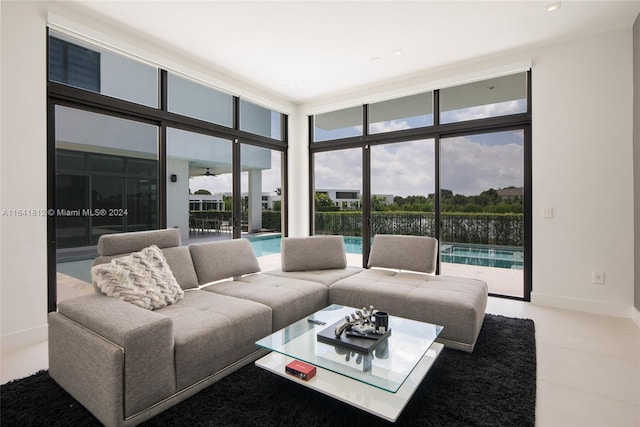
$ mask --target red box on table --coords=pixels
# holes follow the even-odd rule
[[[295,360],[286,365],[285,370],[286,373],[293,375],[301,379],[306,381],[312,378],[316,373],[316,367],[298,360]]]

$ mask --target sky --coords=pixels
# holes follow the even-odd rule
[[[463,195],[476,195],[490,188],[497,189],[512,186],[523,186],[523,163],[524,147],[522,130],[452,138],[441,139],[441,187]],[[435,182],[434,139],[399,143],[371,146],[371,167],[372,171],[371,184],[373,194],[391,194],[395,196],[427,195],[435,191]],[[315,187],[326,189],[362,190],[362,150],[358,148],[345,150],[317,153],[315,159]]]

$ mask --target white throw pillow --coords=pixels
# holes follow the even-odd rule
[[[138,252],[111,260],[109,264],[102,264],[92,267],[92,275],[94,283],[105,295],[120,299],[146,309],[153,310],[178,302],[183,298],[184,292],[177,282],[161,250],[156,246],[150,246]]]

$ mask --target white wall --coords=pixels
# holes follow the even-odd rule
[[[189,239],[189,164],[188,160],[178,159],[169,157],[167,161],[167,228],[179,227],[181,231],[181,240],[183,244],[188,243]],[[171,183],[170,177],[175,173],[177,181]]]
[[[2,57],[1,70],[0,181],[1,209],[47,209],[46,90],[46,59],[44,13],[38,5],[15,2],[2,2],[0,38]],[[6,212],[0,219],[2,257],[0,259],[0,322],[2,351],[46,338],[47,288],[47,215],[36,214],[31,216],[6,216]]]
[[[635,309],[631,315],[634,320],[640,327],[640,13],[636,18],[633,28],[633,58],[634,66],[633,70],[634,90],[634,131],[633,141],[634,148],[633,152],[634,172],[634,197],[635,215],[634,231],[635,253],[634,257],[635,271],[635,290],[634,303]]]
[[[533,302],[630,317],[633,301],[633,285],[634,279],[632,125],[633,110],[632,97],[632,32],[627,29],[549,47],[534,53],[533,102],[533,254]],[[605,271],[605,284],[593,284],[590,276],[594,270]],[[554,219],[542,220],[542,207],[554,207]]]
[[[289,136],[288,163],[288,201],[289,205],[288,214],[288,226],[289,236],[295,237],[308,236],[310,224],[309,217],[310,213],[309,206],[309,171],[308,130],[308,120],[301,107],[297,107],[289,116],[290,129]]]

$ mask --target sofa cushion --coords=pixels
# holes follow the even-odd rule
[[[345,268],[347,264],[344,244],[344,240],[342,236],[326,235],[328,236],[295,237],[283,238],[281,245],[282,270],[286,272],[331,269],[340,269]]]
[[[200,285],[223,279],[259,272],[260,268],[259,263],[250,242],[246,239],[236,239],[216,242],[189,245],[189,249]]]
[[[271,333],[271,308],[255,302],[198,290],[188,290],[180,304],[168,306],[155,312],[172,319],[175,344],[175,364],[177,389],[181,390],[232,364],[257,350],[255,342]]]
[[[319,283],[295,279],[274,276],[262,274],[248,276],[232,281],[225,281],[206,286],[203,290],[253,301],[269,306],[272,310],[272,327],[274,331],[282,328],[306,316],[327,306],[327,287]]]
[[[183,290],[199,287],[198,278],[194,267],[189,248],[185,246],[161,249],[170,268],[179,284]]]
[[[407,270],[428,273],[434,273],[436,269],[438,246],[438,241],[433,238],[425,236],[414,236],[392,235],[377,234],[374,238],[368,263],[368,267],[388,268],[402,270]]]
[[[135,232],[107,234],[101,235],[98,241],[97,248],[98,254],[104,256],[126,254],[141,250],[152,245],[154,245],[160,248],[164,248],[180,246],[180,230],[176,228],[155,230]]]
[[[345,268],[304,271],[291,271],[285,272],[280,269],[276,269],[263,272],[262,274],[294,279],[316,282],[328,286],[340,280],[358,273],[363,270],[361,267],[349,266]]]
[[[108,296],[114,297],[149,310],[154,310],[177,302],[182,298],[184,293],[178,284],[163,254],[157,246],[151,246],[139,252],[135,252],[127,256],[117,258],[106,264],[102,264],[92,267],[92,275],[94,282],[101,292]]]

